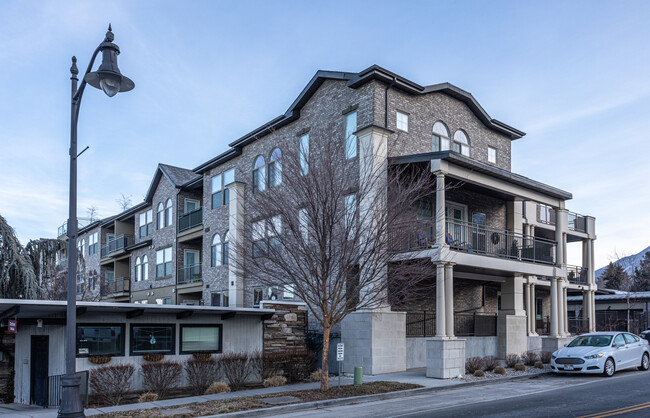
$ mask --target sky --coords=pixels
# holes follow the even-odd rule
[[[70,58],[75,54],[82,74],[95,48],[103,40],[109,21],[120,49],[120,71],[135,82],[135,90],[109,98],[97,89],[86,89],[81,106],[78,134],[79,150],[90,147],[79,159],[79,216],[86,216],[88,207],[95,206],[101,218],[120,212],[117,200],[121,194],[132,196],[134,205],[142,201],[159,162],[192,168],[227,150],[227,144],[284,112],[318,69],[357,72],[375,63],[422,85],[449,82],[471,93],[491,116],[528,133],[512,143],[512,171],[573,193],[567,209],[596,217],[596,267],[606,264],[616,255],[632,254],[650,246],[650,205],[648,156],[650,152],[650,1],[547,1],[327,1],[94,1],[0,0],[0,213],[14,229],[23,244],[33,238],[54,237],[68,214],[70,103]],[[580,249],[570,247],[569,262],[580,264]]]

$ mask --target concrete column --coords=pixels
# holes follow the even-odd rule
[[[527,306],[530,308],[527,310],[528,320],[528,335],[533,336],[537,336],[536,329],[536,313],[535,308],[536,310],[535,299],[535,283],[528,283],[527,286],[528,293]]]
[[[524,283],[524,296],[526,313],[527,321],[527,335],[531,335],[532,328],[531,327],[531,323],[530,319],[532,314],[530,294],[530,283]]]
[[[550,325],[550,337],[558,337],[558,310],[559,312],[558,303],[558,294],[557,290],[558,286],[558,277],[551,277],[551,288],[550,292],[551,300]]]
[[[445,176],[443,172],[439,171],[435,173],[436,175],[436,207],[435,211],[436,233],[436,245],[441,246],[446,245],[445,234],[446,230],[445,207]]]
[[[596,286],[595,272],[594,249],[594,239],[589,239],[589,243],[588,247],[589,257],[588,276],[589,280],[588,281],[591,285]]]
[[[497,349],[498,357],[503,358],[509,354],[519,354],[527,350],[528,346],[527,329],[527,320],[526,313],[524,309],[524,289],[523,276],[519,275],[514,275],[501,284],[501,302],[502,308],[498,314],[497,323],[497,337],[498,344]]]
[[[590,332],[597,332],[596,317],[595,295],[595,291],[591,291],[589,292],[590,298],[591,317]]]
[[[562,208],[555,208],[556,214],[556,223],[555,240],[557,241],[556,254],[556,264],[562,266],[566,264],[565,252],[567,227],[568,227],[568,213],[566,209]]]
[[[229,250],[228,278],[229,302],[229,307],[244,307],[244,277],[243,268],[244,234],[244,218],[245,196],[245,183],[235,182],[228,186],[230,192],[228,232],[230,237]]]
[[[568,310],[567,297],[568,293],[566,285],[563,289],[562,297],[563,305],[564,328],[564,333],[566,336],[570,335],[568,324]]]
[[[564,318],[566,314],[564,299],[563,280],[560,278],[558,278],[556,287],[557,309],[557,332],[560,337],[565,335],[564,325],[565,323]]]
[[[440,263],[436,265],[436,337],[446,337],[446,322],[445,317],[446,311],[445,298],[446,294],[445,289],[445,268],[444,264]]]
[[[447,263],[445,266],[445,306],[446,332],[446,336],[452,338],[455,336],[454,331],[454,325],[455,321],[454,310],[453,287],[453,263]]]
[[[590,290],[584,290],[582,294],[582,314],[583,322],[586,322],[589,331],[590,333],[592,328],[591,325],[591,306],[590,308],[591,299]]]

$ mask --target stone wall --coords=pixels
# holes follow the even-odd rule
[[[275,312],[271,318],[264,321],[263,326],[263,348],[264,352],[282,352],[288,349],[298,349],[307,348],[307,321],[308,317],[307,308],[304,303],[294,303],[274,301],[262,301],[260,305],[264,309],[274,309]]]

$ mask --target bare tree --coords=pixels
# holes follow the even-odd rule
[[[247,205],[250,226],[244,232],[244,254],[233,254],[233,261],[248,277],[266,286],[278,286],[288,288],[302,300],[323,330],[323,345],[321,390],[329,389],[328,354],[330,331],[353,311],[388,308],[391,300],[403,302],[431,276],[432,267],[413,260],[395,261],[388,236],[397,228],[404,214],[412,210],[418,200],[430,193],[435,180],[427,168],[419,171],[409,167],[388,164],[385,158],[373,158],[378,150],[361,143],[359,158],[345,159],[345,142],[328,139],[311,146],[309,151],[286,149],[279,163],[269,167],[268,179],[262,170],[254,174],[253,192],[269,187],[263,192],[254,194]]]
[[[21,298],[36,299],[42,295],[42,289],[39,283],[38,277],[34,270],[32,259],[28,253],[16,237],[13,229],[1,215],[0,218],[0,297],[5,298]]]
[[[126,195],[122,192],[120,196],[116,201],[118,204],[122,211],[129,209],[132,205],[132,196],[130,195]]]
[[[98,219],[98,210],[96,206],[94,205],[92,205],[87,208],[87,212],[88,218],[89,218],[91,223]]]

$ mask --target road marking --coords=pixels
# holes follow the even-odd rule
[[[650,408],[650,402],[646,402],[648,403],[639,404],[617,409],[592,414],[579,417],[580,418],[602,418],[622,414],[639,410],[647,408]]]

